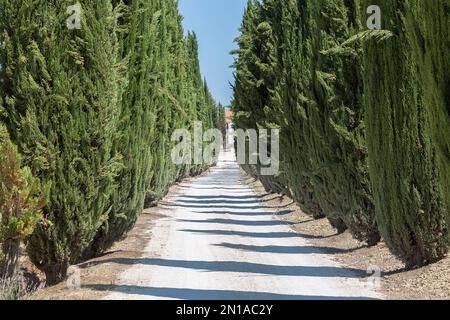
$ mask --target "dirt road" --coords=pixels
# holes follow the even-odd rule
[[[341,267],[319,248],[308,244],[308,240],[295,233],[287,224],[277,219],[272,209],[265,207],[252,190],[241,182],[239,169],[232,152],[224,152],[217,167],[213,168],[210,173],[182,185],[182,192],[166,197],[165,206],[169,207],[170,216],[157,221],[143,258],[125,260],[120,262],[130,265],[106,299],[223,299],[228,300],[275,299],[352,299],[381,298],[377,291],[376,277],[369,277],[365,270],[352,270]]]

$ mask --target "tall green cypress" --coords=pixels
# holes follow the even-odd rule
[[[146,204],[151,205],[160,200],[167,192],[170,185],[187,175],[195,175],[207,168],[203,165],[186,165],[180,166],[173,163],[171,157],[171,152],[176,143],[170,140],[173,131],[177,129],[188,129],[193,133],[195,121],[201,121],[205,130],[213,126],[212,115],[216,107],[215,103],[205,83],[201,77],[198,55],[198,44],[195,34],[191,33],[184,37],[182,25],[182,19],[175,0],[166,1],[161,1],[161,17],[158,26],[158,40],[156,44],[157,51],[155,55],[158,62],[154,72],[157,78],[158,94],[155,99],[155,114],[157,120],[155,130],[154,144],[152,148],[153,160],[152,164],[153,172],[149,180]]]
[[[44,209],[45,218],[51,223],[38,226],[28,245],[28,252],[33,262],[46,273],[48,285],[64,279],[68,265],[76,262],[93,239],[99,228],[108,217],[110,196],[114,189],[114,178],[119,166],[118,159],[112,155],[112,144],[117,126],[118,106],[117,42],[115,36],[116,21],[110,0],[81,0],[81,29],[69,29],[66,24],[68,6],[73,5],[72,1],[61,1],[1,0],[0,5],[0,22],[1,38],[4,48],[1,52],[2,78],[2,105],[6,113],[6,121],[12,138],[22,153],[24,162],[43,183],[51,185],[47,203]]]
[[[188,175],[201,173],[206,166],[176,165],[172,163],[171,154],[174,143],[171,139],[171,133],[176,129],[186,128],[193,132],[195,121],[202,121],[205,128],[211,128],[215,103],[206,85],[201,78],[197,39],[193,33],[184,38],[180,15],[175,1],[149,1],[139,0],[124,2],[125,6],[117,5],[125,11],[120,20],[123,31],[119,39],[122,47],[121,58],[127,62],[127,85],[121,98],[121,114],[118,129],[118,134],[114,142],[113,154],[124,157],[124,167],[116,178],[118,186],[111,199],[111,209],[107,220],[103,225],[85,256],[88,257],[101,253],[122,237],[132,228],[145,205],[154,205],[163,197],[174,182]]]
[[[357,43],[350,45],[344,50],[335,50],[360,31],[359,17],[359,7],[356,2],[350,2],[342,0],[333,0],[327,1],[319,0],[306,2],[299,10],[309,12],[305,23],[310,32],[303,44],[311,49],[303,61],[310,59],[308,68],[311,72],[311,77],[305,85],[304,96],[314,102],[312,106],[299,100],[299,104],[303,106],[307,119],[306,135],[307,157],[312,160],[306,164],[308,174],[312,182],[315,194],[322,208],[332,223],[342,221],[357,239],[367,241],[369,245],[376,244],[380,239],[375,219],[375,209],[372,200],[367,161],[368,155],[365,138],[364,111],[362,101],[363,83],[362,79],[361,46]]]
[[[364,48],[365,89],[364,100],[367,116],[367,136],[369,151],[369,164],[380,232],[392,251],[406,262],[408,266],[420,265],[438,260],[446,255],[449,243],[450,201],[450,67],[450,0],[421,1],[417,0],[388,1],[363,1],[366,7],[377,3],[381,7],[383,29],[392,32],[393,36],[381,42],[373,40],[366,41]]]
[[[323,210],[321,201],[318,196],[311,169],[317,160],[314,153],[315,143],[312,139],[317,135],[324,134],[315,128],[312,117],[317,114],[318,108],[311,91],[313,69],[312,60],[314,55],[311,40],[312,31],[308,24],[311,20],[311,9],[306,1],[286,1],[279,7],[281,18],[272,21],[278,38],[278,47],[284,49],[279,52],[279,84],[276,90],[278,97],[274,102],[284,117],[281,128],[281,152],[284,156],[283,167],[288,178],[288,186],[293,197],[305,212],[310,213],[317,218],[321,218],[331,213]],[[347,228],[341,219],[336,219],[330,219],[333,224],[341,232]]]
[[[158,62],[155,72],[157,77],[157,86],[158,94],[154,102],[156,106],[155,114],[157,119],[155,130],[155,142],[152,149],[154,155],[152,176],[150,177],[146,200],[147,205],[155,204],[166,193],[174,175],[173,168],[170,157],[170,129],[174,120],[172,117],[173,108],[179,107],[179,102],[177,99],[177,93],[172,91],[172,85],[175,79],[171,76],[174,69],[175,55],[176,51],[172,51],[175,47],[175,41],[173,29],[174,23],[174,11],[177,8],[172,0],[170,1],[160,1],[161,15],[160,21],[158,25],[158,41],[156,45],[157,50],[155,54]]]
[[[45,197],[45,188],[41,188],[39,181],[33,177],[28,167],[22,168],[20,156],[15,147],[10,140],[6,129],[0,122],[0,279],[15,277],[20,268],[21,244],[26,241],[33,232],[37,224],[42,223],[42,214],[40,210],[43,204]]]
[[[238,56],[235,63],[236,73],[236,81],[234,89],[234,99],[232,103],[232,107],[235,114],[234,121],[237,129],[251,129],[280,128],[282,121],[282,112],[275,110],[273,100],[278,97],[274,94],[279,77],[277,59],[277,43],[269,20],[276,19],[277,8],[274,2],[266,1],[263,6],[255,1],[249,1],[245,12],[241,29],[241,36],[236,39],[239,49],[232,52]],[[243,164],[242,168],[251,175],[259,178],[267,191],[289,194],[284,179],[284,172],[274,176],[265,176],[260,174],[262,165],[259,163],[255,165]]]
[[[160,8],[157,1],[134,0],[116,6],[122,13],[119,21],[121,30],[119,37],[121,48],[122,68],[126,67],[126,86],[121,96],[120,105],[120,115],[118,128],[118,133],[115,138],[113,148],[113,154],[123,158],[123,167],[116,179],[117,187],[111,198],[111,209],[107,219],[99,231],[94,242],[86,253],[86,256],[93,256],[106,250],[116,241],[122,238],[134,225],[143,208],[149,181],[152,173],[152,147],[154,143],[155,111],[155,98],[158,88],[155,69],[158,62],[155,55],[157,38],[157,29],[161,14]]]
[[[189,32],[186,39],[187,57],[187,65],[186,67],[188,84],[190,88],[188,94],[189,96],[188,109],[190,121],[190,125],[191,133],[194,134],[194,127],[195,121],[201,122],[204,131],[214,127],[212,116],[215,107],[215,103],[212,97],[207,84],[202,78],[200,67],[197,35],[193,32]],[[201,173],[206,169],[206,165],[204,163],[191,166],[190,173],[194,175]],[[201,142],[202,147],[206,145]]]

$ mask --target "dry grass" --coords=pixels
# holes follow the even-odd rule
[[[37,284],[29,283],[22,273],[19,273],[14,276],[10,278],[0,278],[0,300],[26,300],[31,299],[32,294],[38,290],[39,285]]]

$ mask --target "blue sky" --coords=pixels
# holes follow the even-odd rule
[[[196,32],[199,40],[199,55],[202,73],[206,79],[209,87],[216,101],[225,105],[229,105],[232,95],[232,91],[228,82],[233,82],[232,70],[230,67],[233,63],[233,57],[228,53],[237,47],[233,41],[238,36],[244,10],[247,0],[179,0],[179,6],[181,13],[184,17],[183,23],[185,30],[191,30]]]

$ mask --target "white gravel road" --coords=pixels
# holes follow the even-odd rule
[[[353,270],[344,268],[332,260],[332,256],[309,244],[308,240],[296,234],[289,226],[276,218],[272,209],[265,207],[251,189],[240,181],[240,173],[232,152],[223,152],[217,167],[213,168],[209,174],[183,184],[183,192],[166,197],[170,215],[157,221],[142,259],[117,261],[129,266],[106,299],[205,299],[222,300],[339,299],[353,299],[382,298],[377,292],[377,281],[367,276],[366,270]]]

